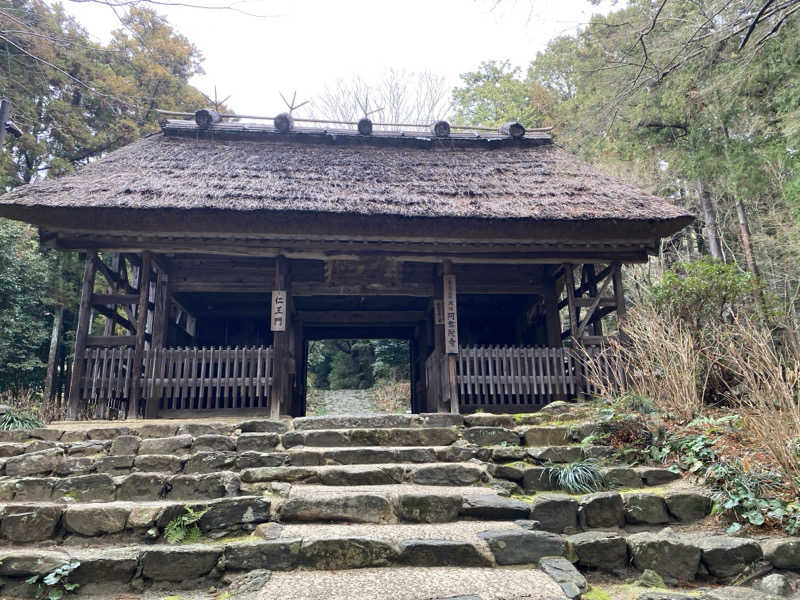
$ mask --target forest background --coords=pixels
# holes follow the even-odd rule
[[[733,282],[747,283],[747,301],[758,305],[789,330],[796,330],[800,298],[800,38],[797,0],[756,2],[721,0],[663,0],[656,2],[634,1],[592,21],[574,34],[557,37],[522,70],[506,62],[486,62],[461,76],[461,85],[449,91],[435,75],[390,72],[382,82],[341,81],[308,107],[317,117],[342,119],[358,113],[360,96],[367,94],[396,121],[447,116],[458,124],[495,125],[515,119],[529,126],[553,125],[556,142],[604,170],[690,209],[699,216],[697,224],[664,241],[659,255],[648,264],[626,270],[630,303],[645,303],[674,276],[684,283],[681,294],[725,293]],[[188,83],[202,68],[202,54],[145,0],[120,4],[120,26],[107,44],[96,43],[59,5],[33,0],[1,0],[0,5],[0,96],[10,98],[21,137],[7,135],[0,159],[0,193],[39,179],[69,172],[110,151],[159,129],[156,109],[191,110],[213,102]],[[40,249],[35,229],[0,219],[0,390],[41,389],[54,319],[63,317],[68,347],[79,276],[77,256]],[[369,387],[377,378],[404,378],[408,352],[402,343],[344,340],[322,344],[311,354],[311,373],[320,387]],[[705,260],[718,265],[699,272],[688,265]]]

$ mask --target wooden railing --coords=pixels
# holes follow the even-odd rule
[[[135,377],[133,373],[133,347],[95,347],[85,349],[85,360],[81,390],[83,399],[88,405],[123,409],[131,395],[132,385],[139,385],[143,396],[147,401],[159,402],[159,410],[214,410],[268,407],[273,376],[273,352],[271,347],[196,348],[158,348],[145,350],[144,369]],[[93,410],[98,415],[105,411]]]
[[[511,347],[482,346],[461,348],[456,361],[456,384],[461,406],[480,405],[543,405],[556,399],[574,396],[579,385],[575,358],[569,348],[535,347]]]
[[[460,348],[456,361],[456,389],[462,409],[496,406],[512,407],[518,405],[534,409],[555,400],[595,394],[598,390],[592,377],[587,377],[587,361],[592,361],[591,372],[595,375],[607,375],[610,380],[617,377],[621,368],[613,352],[602,346],[585,347],[578,349],[563,347],[516,347],[478,346]]]
[[[133,347],[94,347],[86,348],[84,352],[85,360],[81,385],[82,399],[91,409],[95,416],[105,415],[105,407],[117,408],[126,403],[130,395],[133,358]]]
[[[161,410],[210,410],[256,408],[268,408],[273,372],[272,349],[268,347],[228,348],[161,348],[148,351],[145,362],[144,396],[150,400],[160,401]]]

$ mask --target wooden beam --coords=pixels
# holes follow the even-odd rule
[[[132,294],[136,294],[137,290],[134,288],[124,279],[117,273],[113,271],[94,253],[94,259],[96,268],[105,278],[110,286],[114,286],[121,289],[126,292]]]
[[[586,328],[600,303],[603,294],[610,284],[612,278],[607,277],[600,288],[596,293],[596,297],[594,298],[592,303],[589,307],[587,312],[578,327],[576,337],[581,338]]]
[[[596,297],[590,297],[588,298],[575,298],[576,306],[583,308],[591,307],[595,303]],[[599,297],[598,307],[616,307],[617,302],[615,298],[611,297]]]
[[[80,416],[81,394],[81,380],[83,375],[84,357],[87,339],[90,327],[90,298],[93,290],[98,259],[95,252],[87,253],[84,268],[76,331],[75,348],[70,386],[69,405],[69,419],[76,420]]]
[[[128,346],[133,347],[136,343],[136,336],[118,336],[113,335],[109,336],[88,336],[86,344],[87,347],[114,347],[121,346],[126,347]]]
[[[612,263],[593,278],[593,280],[579,286],[574,292],[575,297],[580,297],[589,290],[591,285],[595,284],[605,278],[612,272],[614,263]],[[564,308],[568,303],[568,299],[562,299],[559,304],[559,309]],[[593,259],[597,261],[597,258]]]
[[[111,321],[116,322],[132,334],[135,334],[137,330],[136,326],[129,320],[120,314],[115,310],[104,305],[100,304],[93,306],[94,310],[104,316]]]
[[[92,305],[101,305],[108,306],[120,304],[130,304],[138,302],[139,297],[138,293],[118,294],[108,293],[110,294],[92,294]]]
[[[348,326],[354,324],[381,323],[385,324],[406,323],[412,324],[420,321],[424,321],[426,317],[425,311],[382,311],[378,310],[352,311],[332,311],[297,311],[297,317],[309,325],[320,324]]]
[[[145,344],[145,335],[147,324],[148,304],[152,262],[150,252],[144,252],[141,257],[138,281],[139,295],[137,312],[136,335],[136,341],[132,365],[131,386],[131,395],[129,411],[129,417],[138,418],[142,390],[139,386],[139,380],[143,373]]]

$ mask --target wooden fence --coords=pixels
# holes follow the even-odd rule
[[[95,347],[85,349],[85,360],[81,390],[82,398],[97,416],[106,416],[106,407],[125,411],[133,385],[139,385],[144,399],[159,403],[159,410],[217,410],[268,407],[273,374],[273,350],[269,347],[197,348],[158,348],[145,350],[144,371],[135,377],[132,371],[133,347]]]
[[[569,349],[544,347],[461,347],[456,362],[456,382],[460,406],[509,405],[520,404],[531,405],[543,405],[556,399],[574,396],[576,391],[575,361]]]
[[[228,348],[159,348],[148,352],[145,361],[145,381],[144,396],[150,401],[159,400],[161,410],[210,410],[260,408],[268,408],[273,371],[273,353],[270,347]]]
[[[601,346],[578,349],[559,347],[513,347],[480,346],[460,348],[456,363],[456,385],[460,406],[469,409],[494,406],[512,407],[517,404],[533,410],[555,400],[597,393],[594,381],[586,376],[586,361],[595,361],[591,370],[595,373],[610,373],[617,366],[611,354]]]

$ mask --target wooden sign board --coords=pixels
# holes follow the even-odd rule
[[[276,332],[286,331],[287,306],[287,292],[284,290],[277,290],[272,291],[271,300],[271,312],[270,319],[271,331]]]
[[[445,350],[447,354],[457,354],[459,350],[457,313],[456,284],[455,275],[447,275],[443,276],[444,297],[443,303],[444,307],[445,343]]]
[[[435,325],[444,325],[444,308],[442,299],[434,299],[433,307],[434,313]]]

